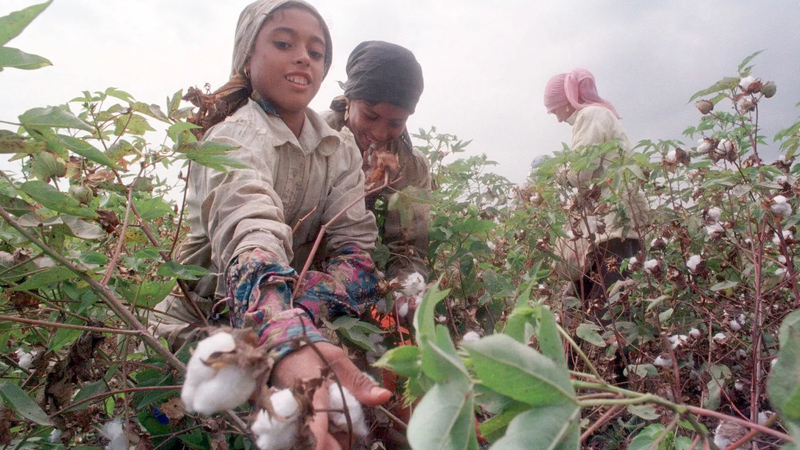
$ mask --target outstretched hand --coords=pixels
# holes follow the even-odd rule
[[[389,400],[392,394],[389,390],[382,388],[358,369],[349,359],[342,349],[332,344],[322,342],[313,344],[325,360],[308,345],[292,353],[281,360],[273,370],[271,384],[280,388],[288,388],[293,386],[295,380],[320,377],[324,367],[328,366],[332,369],[342,386],[347,388],[360,403],[367,406],[379,405]],[[316,439],[316,450],[349,450],[353,442],[348,442],[348,433],[329,433],[327,408],[329,404],[329,393],[326,385],[316,391],[313,400],[313,407],[316,412],[310,424],[310,429]]]

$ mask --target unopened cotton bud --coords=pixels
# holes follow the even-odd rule
[[[777,90],[777,88],[774,82],[768,82],[763,84],[761,88],[761,92],[766,98],[770,98],[774,96]]]
[[[702,113],[700,114],[706,115],[710,113],[714,109],[714,105],[711,101],[705,100],[700,100],[696,102],[696,104],[697,109]]]

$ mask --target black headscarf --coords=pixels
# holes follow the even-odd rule
[[[413,114],[424,87],[422,69],[411,51],[399,45],[381,41],[366,41],[358,45],[350,55],[346,67],[347,79],[344,89],[344,94],[348,99],[369,101],[377,103],[385,102],[400,106]]]

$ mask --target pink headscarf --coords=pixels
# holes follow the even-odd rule
[[[582,68],[576,68],[570,72],[556,75],[549,80],[545,88],[544,99],[544,103],[547,109],[548,113],[552,113],[555,109],[569,104],[577,110],[593,105],[605,107],[612,111],[617,118],[621,118],[611,103],[601,98],[598,94],[593,74],[587,70]]]

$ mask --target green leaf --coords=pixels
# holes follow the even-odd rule
[[[449,330],[445,327],[441,325],[437,325],[435,331],[436,335],[433,341],[427,336],[419,336],[418,340],[421,353],[422,369],[426,376],[430,377],[433,381],[441,381],[459,379],[459,378],[469,380],[469,374],[463,362],[458,355],[449,334]]]
[[[91,126],[73,114],[64,107],[48,107],[46,108],[33,108],[20,115],[19,119],[21,123],[26,129],[30,126],[37,127],[66,128],[74,128],[90,132],[95,130]]]
[[[597,331],[599,328],[597,325],[589,323],[583,323],[577,327],[576,333],[578,337],[598,347],[602,348],[606,346],[606,343]]]
[[[33,290],[76,277],[77,275],[69,269],[65,267],[54,267],[31,275],[25,282],[11,289],[17,291]]]
[[[648,450],[659,436],[666,431],[665,426],[658,424],[652,424],[642,430],[631,442],[628,447],[628,450]]]
[[[518,402],[513,404],[507,409],[499,414],[492,417],[479,425],[479,429],[483,437],[489,441],[494,442],[501,438],[504,435],[509,424],[515,417],[521,413],[530,409],[530,405]]]
[[[62,217],[63,223],[68,227],[74,236],[87,240],[97,240],[106,238],[108,235],[102,228],[97,225],[84,221],[72,216],[64,215]]]
[[[51,185],[40,181],[28,181],[20,185],[20,190],[45,207],[54,211],[85,218],[93,218],[97,217],[97,213],[87,207],[81,207],[80,203],[75,199],[59,191]]]
[[[228,173],[228,168],[233,168],[246,169],[251,167],[235,157],[227,155],[211,155],[195,153],[187,153],[187,158],[199,164],[224,173]]]
[[[47,59],[37,55],[29,54],[18,49],[9,47],[0,47],[0,71],[4,67],[14,68],[24,70],[33,70],[52,65],[52,63]]]
[[[12,39],[19,35],[38,15],[52,3],[52,0],[44,3],[30,6],[22,10],[13,12],[6,16],[0,18],[0,46],[4,45]]]
[[[661,416],[656,410],[654,406],[649,404],[642,405],[628,405],[628,412],[641,418],[648,421],[655,420],[661,417]]]
[[[208,270],[200,266],[192,265],[183,265],[173,262],[167,262],[158,267],[157,273],[158,275],[166,277],[171,277],[190,280],[196,280],[203,276],[209,274]]]
[[[541,319],[538,336],[540,350],[546,356],[553,360],[557,365],[566,367],[566,361],[563,344],[553,312],[549,309],[540,305]]]
[[[114,134],[119,136],[125,134],[142,135],[149,131],[157,131],[148,123],[147,119],[140,115],[131,113],[132,114],[120,116],[115,119],[115,130]]]
[[[505,436],[492,445],[489,450],[578,450],[580,408],[575,404],[562,404],[560,405],[545,405],[533,408],[516,416],[509,425]]]
[[[356,328],[340,328],[338,331],[343,337],[357,345],[365,350],[374,352],[376,350],[373,343],[369,339],[363,332]]]
[[[0,154],[31,154],[41,152],[45,147],[46,143],[29,139],[7,130],[0,130]]]
[[[472,358],[473,366],[482,384],[500,393],[516,400],[532,405],[575,403],[575,394],[566,367],[558,366],[551,359],[505,335],[492,335],[473,342],[462,344]]]
[[[436,305],[442,301],[449,293],[449,289],[442,291],[438,289],[441,278],[426,292],[421,303],[416,310],[413,323],[414,327],[417,331],[417,340],[424,336],[431,340],[435,341],[436,332],[435,327],[435,311]]]
[[[779,332],[780,342],[780,352],[776,363],[771,370],[768,385],[768,392],[772,403],[782,414],[785,418],[800,423],[800,311],[795,311],[784,319]]]
[[[758,51],[757,51],[745,58],[739,66],[738,69],[739,72],[742,72],[749,63],[758,55],[764,51],[765,50],[760,50]]]
[[[437,450],[477,450],[478,446],[476,437],[473,411],[474,405],[474,396],[470,383],[460,382],[438,383],[431,388],[421,400],[409,422],[407,434],[410,445],[414,449]]]
[[[404,376],[409,378],[416,377],[419,373],[421,369],[420,354],[420,348],[415,346],[405,345],[390,350],[383,355],[373,366],[387,369],[401,376]]]
[[[8,382],[4,381],[0,383],[0,393],[7,400],[7,405],[21,416],[38,424],[46,426],[54,426],[53,422],[48,418],[46,413],[19,387]]]
[[[150,281],[146,281],[140,284],[134,285],[132,290],[126,296],[129,302],[137,306],[150,308],[154,307],[168,296],[176,284],[176,280],[164,281],[166,282]]]
[[[80,336],[82,332],[80,329],[64,328],[59,328],[51,340],[49,346],[49,351],[56,352],[68,344],[72,343]],[[86,323],[74,317],[68,320],[67,323],[74,325],[83,325]]]
[[[166,123],[172,123],[157,104],[148,104],[141,102],[134,102],[132,106],[134,111],[141,113],[159,120]]]
[[[463,222],[457,223],[453,225],[452,229],[454,232],[458,232],[472,234],[478,234],[485,233],[495,228],[496,224],[492,221],[475,219],[468,219]]]
[[[134,206],[143,220],[149,222],[159,218],[170,216],[174,216],[175,214],[171,206],[165,202],[163,198],[157,197],[149,198],[141,199],[137,198],[133,199]]]
[[[84,140],[70,136],[62,135],[58,135],[60,141],[69,149],[75,153],[101,165],[116,169],[120,169],[120,167],[110,160],[108,156]]]
[[[725,290],[730,289],[738,285],[738,282],[734,281],[723,281],[725,282],[721,282],[714,285],[710,288],[711,290],[716,292]]]
[[[504,333],[521,343],[527,344],[532,333],[534,333],[534,326],[540,319],[540,311],[524,304],[520,306],[517,306],[509,317],[506,325]]]
[[[96,395],[106,392],[107,390],[106,382],[103,379],[95,382],[84,385],[76,395],[72,402],[75,403]],[[69,411],[79,411],[87,409],[92,403],[88,402],[69,409]]]
[[[650,376],[657,376],[658,372],[657,368],[651,364],[641,364],[633,365],[628,365],[626,370],[630,374],[635,374],[640,377],[644,378]]]

